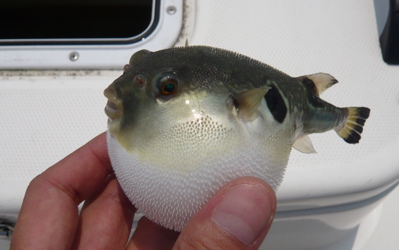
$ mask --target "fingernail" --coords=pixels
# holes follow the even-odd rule
[[[246,184],[242,184],[233,187],[225,194],[220,202],[213,211],[212,218],[218,225],[231,234],[246,245],[249,246],[253,245],[265,228],[270,226],[271,220],[270,218],[273,216],[275,209],[274,205],[269,203],[271,194],[262,186],[257,186]]]

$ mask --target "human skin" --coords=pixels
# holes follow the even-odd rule
[[[142,216],[133,235],[129,240],[134,215],[137,210],[126,197],[114,176],[107,151],[105,133],[98,136],[33,179],[28,187],[13,235],[10,249],[196,249],[257,249],[263,241],[270,227],[274,217],[276,206],[276,198],[273,189],[266,183],[258,178],[250,177],[239,178],[227,184],[216,193],[189,222],[181,233],[163,228]],[[84,206],[79,214],[78,205],[84,201]]]

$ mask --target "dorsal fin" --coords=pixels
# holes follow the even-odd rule
[[[299,151],[303,153],[308,153],[308,154],[312,153],[316,153],[316,152],[310,139],[308,135],[305,135],[298,137],[295,141],[293,145],[294,148]]]
[[[268,91],[271,88],[257,88],[248,90],[235,94],[232,95],[233,98],[237,109],[238,115],[243,121],[252,121],[254,118],[253,114],[254,115],[265,95]]]
[[[338,82],[334,77],[329,74],[325,73],[315,73],[317,74],[307,75],[302,76],[295,78],[304,84],[311,91],[318,96],[324,92],[324,91]]]

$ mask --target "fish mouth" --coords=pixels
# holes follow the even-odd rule
[[[111,85],[106,89],[104,90],[104,94],[108,99],[107,103],[104,109],[105,112],[108,117],[112,120],[122,117],[123,112],[123,108],[122,103],[120,99],[116,97],[116,93],[114,88],[113,85]]]
[[[110,101],[109,99],[106,105],[104,110],[106,114],[109,118],[114,119],[118,117],[118,108],[117,104],[114,104],[116,103]]]

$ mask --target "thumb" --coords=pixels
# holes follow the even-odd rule
[[[273,220],[276,208],[276,198],[273,189],[266,183],[258,178],[250,177],[244,177],[235,180],[229,183],[219,190],[211,199],[189,222],[180,235],[175,245],[177,249],[199,248],[204,249],[255,249],[259,247],[264,239],[270,227]]]

